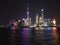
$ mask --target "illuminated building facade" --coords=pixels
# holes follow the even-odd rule
[[[45,10],[41,9],[41,17],[39,17],[39,24],[40,26],[44,26],[44,16],[43,11]]]
[[[31,24],[31,18],[29,16],[29,4],[27,4],[27,18],[25,20],[25,26],[30,26]]]
[[[38,16],[38,12],[36,15],[36,25],[38,25],[38,19],[39,21]]]
[[[27,17],[25,21],[25,26],[29,26],[33,25],[34,27],[38,26],[42,27],[40,26],[56,26],[56,20],[46,19],[44,19],[44,9],[41,9],[41,14],[40,18],[37,12],[35,19],[35,24],[32,24],[31,18],[29,16],[29,7],[27,5]]]
[[[28,27],[33,26],[31,27],[35,26],[34,27],[38,26],[42,27],[40,26],[56,26],[56,20],[54,18],[53,20],[49,19],[44,19],[44,9],[41,9],[41,14],[40,18],[38,12],[36,15],[34,24],[33,25],[31,20],[33,19],[30,17],[29,16],[29,4],[27,4],[27,17],[22,19],[23,20],[21,24],[23,26],[30,26]],[[18,22],[21,22],[21,20],[18,20]],[[18,25],[16,24],[18,23],[14,24],[14,25]]]

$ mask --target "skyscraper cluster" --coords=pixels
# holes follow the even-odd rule
[[[34,24],[32,24],[32,19],[29,15],[29,4],[27,4],[27,11],[26,14],[27,12],[27,17],[22,19],[23,20],[22,23],[20,24],[23,26],[30,26],[28,27],[33,26],[34,27],[38,26],[42,27],[40,26],[56,26],[56,20],[54,19],[55,20],[49,19],[44,18],[44,9],[41,9],[41,16],[39,16],[38,12],[36,15]],[[13,22],[16,27],[16,24],[19,24],[14,22],[16,21],[13,21]],[[21,22],[20,20],[19,20],[16,22]]]
[[[56,26],[56,20],[49,19],[45,19],[44,16],[44,9],[41,9],[41,16],[39,16],[38,12],[36,15],[34,24],[32,24],[31,17],[29,15],[29,5],[27,5],[27,17],[28,18],[24,19],[24,26]]]

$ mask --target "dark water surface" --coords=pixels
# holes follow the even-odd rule
[[[0,45],[60,45],[60,29],[59,31],[56,27],[52,27],[50,30],[50,28],[42,30],[37,30],[33,28],[32,29],[30,28],[26,28],[14,29],[6,28],[2,29],[4,28],[0,29]]]

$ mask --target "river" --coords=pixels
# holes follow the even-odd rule
[[[43,29],[36,30],[35,28],[27,28],[13,29],[8,29],[10,28],[6,29],[8,28],[4,29],[1,29],[0,32],[1,32],[0,37],[1,37],[0,40],[2,45],[4,44],[5,45],[5,44],[8,45],[60,45],[60,30],[59,30],[55,27],[50,27],[46,29],[41,30]]]

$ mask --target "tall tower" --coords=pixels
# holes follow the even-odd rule
[[[41,17],[39,17],[39,24],[40,26],[44,26],[44,16],[43,11],[45,10],[41,9]]]
[[[29,18],[29,26],[31,26],[31,22],[32,24],[31,19],[31,18]]]
[[[43,13],[44,9],[41,9],[41,17],[44,18],[44,14]]]
[[[29,4],[27,4],[27,19],[29,19]]]
[[[27,2],[27,14],[26,25],[29,26],[30,25],[30,21],[29,12],[29,4]]]
[[[36,15],[36,24],[38,24],[38,12]]]
[[[44,22],[45,24],[44,19],[44,9],[41,9],[41,13],[42,21],[42,26],[44,26]]]

